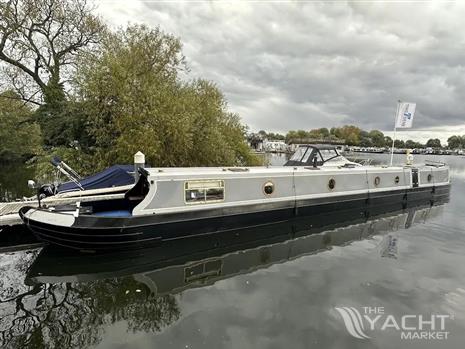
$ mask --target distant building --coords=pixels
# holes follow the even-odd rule
[[[263,147],[265,152],[269,152],[282,153],[287,152],[289,147],[288,146],[284,141],[280,140],[269,140],[265,139],[263,142]]]

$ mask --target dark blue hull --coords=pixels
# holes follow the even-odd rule
[[[328,215],[328,220],[338,220],[333,214],[342,215],[346,212],[351,215],[365,218],[371,215],[377,215],[387,211],[401,210],[420,205],[427,205],[439,202],[447,202],[449,197],[450,185],[437,187],[417,188],[406,190],[373,193],[353,196],[344,196],[304,200],[293,202],[274,204],[259,205],[252,207],[204,210],[197,212],[115,218],[80,215],[71,227],[66,227],[43,223],[27,219],[23,215],[30,208],[24,208],[20,213],[25,223],[39,239],[54,244],[80,250],[91,251],[98,251],[121,250],[145,247],[158,244],[167,241],[186,238],[194,236],[203,236],[268,225],[286,221],[300,217],[307,217],[315,215]]]

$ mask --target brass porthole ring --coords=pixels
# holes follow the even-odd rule
[[[374,180],[374,185],[377,186],[379,185],[381,180],[379,176],[376,176]]]
[[[328,183],[328,187],[331,191],[332,190],[335,188],[336,182],[333,178],[331,178]]]
[[[263,186],[263,191],[266,196],[269,196],[273,194],[274,193],[275,187],[274,183],[270,181],[267,181]]]

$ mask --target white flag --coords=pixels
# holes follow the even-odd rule
[[[413,119],[416,107],[416,103],[414,103],[400,102],[399,105],[398,114],[397,114],[395,127],[398,128],[411,128],[413,123]]]

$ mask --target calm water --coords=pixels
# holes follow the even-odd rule
[[[232,233],[220,239],[198,240],[106,257],[92,255],[82,256],[51,249],[24,251],[0,255],[0,344],[7,348],[308,348],[462,348],[465,341],[465,157],[443,157],[452,167],[452,183],[450,203],[430,208],[423,206],[369,218],[339,215],[274,226],[240,235]],[[447,339],[400,339],[401,333],[393,326],[381,327],[390,314],[401,325],[401,316],[410,315],[408,326],[418,328],[418,315],[430,320],[432,315],[442,315]],[[363,329],[352,321],[356,333],[362,332],[370,338],[358,339],[350,335],[339,312],[334,307],[352,307],[363,315],[363,307],[378,307],[380,318],[372,331],[368,326],[368,321],[362,319]],[[2,188],[5,192],[5,173],[1,173]],[[387,160],[387,155],[375,155],[379,160]],[[299,237],[286,242],[289,237]],[[441,326],[437,320],[436,331]]]

